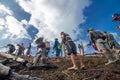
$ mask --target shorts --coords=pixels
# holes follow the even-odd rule
[[[60,50],[56,50],[56,56],[58,57],[60,54]]]
[[[99,39],[96,41],[96,45],[99,51],[104,50],[109,50],[110,48],[110,47],[107,42],[101,39]]]
[[[77,53],[76,46],[74,42],[72,41],[68,41],[66,45],[67,51],[68,56],[69,55],[74,54],[76,55]]]

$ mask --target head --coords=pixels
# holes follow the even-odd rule
[[[89,32],[94,31],[94,29],[93,28],[89,28],[88,31]]]
[[[21,43],[21,45],[24,45],[24,43]]]
[[[64,34],[66,33],[62,32],[60,34],[61,38],[64,38]]]
[[[120,26],[117,26],[116,29],[120,30]]]
[[[107,32],[105,31],[104,30],[103,35],[107,35]]]
[[[43,41],[43,37],[41,37],[38,39],[42,42]]]
[[[57,39],[59,38],[55,38],[55,41],[59,40]]]
[[[10,44],[7,44],[7,46],[10,46]]]
[[[62,35],[65,33],[63,32],[59,33]]]

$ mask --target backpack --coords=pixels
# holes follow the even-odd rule
[[[108,41],[113,40],[115,40],[113,35],[109,34],[108,37]]]
[[[50,42],[46,41],[45,44],[46,49],[48,49],[49,51],[50,47]]]
[[[65,44],[67,40],[67,36],[71,36],[70,35],[66,33],[64,34],[63,43]]]
[[[59,45],[58,48],[60,50],[62,50],[62,45]]]
[[[99,31],[95,31],[91,33],[91,39],[94,44],[96,40],[99,39],[103,39],[104,41],[104,35]]]
[[[100,39],[98,38],[103,38],[104,36],[101,32],[97,31],[94,31],[92,34],[93,38]]]

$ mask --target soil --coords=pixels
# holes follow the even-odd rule
[[[85,62],[86,68],[84,69],[80,69],[79,58],[76,59],[77,63],[78,67],[79,65],[79,70],[75,71],[76,70],[72,70],[68,71],[67,68],[72,66],[72,64],[69,57],[65,58],[61,58],[60,61],[61,62],[56,62],[56,59],[53,58],[48,60],[48,63],[57,67],[53,68],[49,68],[37,69],[38,68],[30,70],[26,68],[27,67],[21,65],[21,64],[14,61],[10,61],[12,62],[5,65],[8,66],[10,66],[12,69],[12,71],[19,73],[24,75],[25,74],[35,77],[42,78],[46,80],[120,80],[120,61],[118,61],[114,63],[110,64],[106,66],[105,67],[105,63],[108,61],[103,57],[97,56],[82,56],[81,59],[83,59],[84,64]],[[29,61],[30,61],[33,59],[31,58]],[[41,63],[37,64],[40,65],[40,64]]]

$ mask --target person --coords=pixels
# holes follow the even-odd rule
[[[46,52],[46,49],[45,42],[43,42],[43,37],[41,37],[36,40],[37,48],[37,53],[35,57],[34,56],[33,64],[34,66],[37,65],[38,61],[41,59],[43,65],[46,64],[46,54],[45,56]]]
[[[107,32],[102,33],[106,36],[105,40],[106,40],[111,49],[114,53],[114,54],[113,54],[115,58],[116,56],[116,60],[119,60],[120,56],[119,57],[120,49],[119,51],[120,47],[120,46],[118,42],[117,42],[112,34],[107,34]],[[115,53],[116,53],[117,54],[115,54]]]
[[[73,66],[67,69],[69,70],[73,70],[71,69],[76,70],[78,70],[78,67],[76,63],[75,58],[77,55],[76,45],[75,44],[72,40],[70,36],[65,36],[66,33],[62,32],[61,33],[62,37],[61,35],[62,40],[61,38],[62,41],[60,42],[63,43],[66,45],[66,50],[68,55],[70,56],[72,63]],[[84,66],[83,62],[80,60],[81,67],[83,68]]]
[[[11,54],[15,51],[15,46],[12,44],[7,44],[8,48],[9,48],[8,53]]]
[[[65,57],[67,56],[67,51],[65,41],[66,43],[66,37],[70,36],[70,35],[64,32],[62,32],[60,33],[61,39],[61,44],[63,47],[63,49]]]
[[[52,52],[53,54],[55,50],[56,53],[57,61],[58,62],[60,62],[60,55],[61,49],[59,48],[60,44],[57,38],[55,38],[55,40]]]
[[[46,57],[47,60],[50,58],[48,54],[49,54],[50,48],[50,42],[49,41],[45,41],[46,51],[46,55],[45,53]]]
[[[117,42],[112,34],[108,34],[107,32],[103,32],[103,34],[106,38],[105,39],[109,45],[111,49],[115,48],[116,49],[120,49],[120,46],[118,42]]]
[[[104,35],[99,31],[96,31],[92,28],[91,27],[88,31],[89,35],[89,38],[92,44],[97,46],[99,52],[103,53],[106,58],[108,61],[108,62],[104,64],[106,65],[110,64],[116,61],[113,57],[113,55],[111,54],[113,54],[108,44],[104,39]]]
[[[24,52],[25,48],[24,43],[21,43],[20,48],[21,46],[22,53],[21,53],[23,56],[24,58]]]
[[[22,52],[22,48],[21,48],[20,44],[17,44],[17,46],[18,50],[16,50],[17,54],[17,56],[21,56]]]
[[[31,44],[30,42],[27,48],[26,55],[26,59],[28,59],[30,57],[31,53]]]
[[[112,15],[112,21],[120,21],[120,14],[116,13]]]
[[[120,30],[120,26],[117,26],[116,29],[119,30]]]
[[[84,55],[84,48],[82,42],[82,40],[79,45],[78,43],[78,47],[80,54],[80,55]]]

